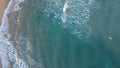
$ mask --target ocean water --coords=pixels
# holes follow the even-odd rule
[[[103,0],[24,0],[26,1],[18,0],[11,0],[7,8],[3,18],[2,24],[0,28],[0,58],[2,63],[2,67],[5,68],[120,68],[120,52],[119,54],[120,48],[120,34],[119,30],[120,30],[119,24],[120,18],[120,12],[119,14],[120,9],[119,0],[111,0],[107,1]]]

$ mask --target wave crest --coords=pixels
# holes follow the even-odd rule
[[[53,18],[53,22],[58,24],[61,25],[62,25],[62,27],[66,29],[71,33],[76,36],[80,39],[84,39],[89,37],[90,35],[90,28],[89,28],[87,23],[88,23],[90,15],[91,15],[92,11],[94,8],[98,8],[99,6],[98,7],[98,2],[95,0],[54,0],[56,1],[52,0],[49,0],[47,4],[47,7],[43,10],[45,11],[47,16],[50,16],[51,13],[54,17]],[[56,21],[58,20],[61,20],[61,22]]]

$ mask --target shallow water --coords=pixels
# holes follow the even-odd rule
[[[120,10],[119,0],[111,0],[107,1],[101,0],[24,0],[26,1],[22,4],[22,8],[19,15],[19,25],[15,26],[16,30],[11,26],[13,31],[16,33],[11,35],[13,38],[15,35],[15,40],[12,38],[14,45],[13,45],[17,52],[19,58],[16,59],[21,59],[21,62],[30,68],[120,68],[120,55],[119,50],[120,52],[120,45],[119,47],[120,41],[120,35],[119,28],[120,30],[119,24],[120,18],[119,20],[120,14],[118,13]],[[22,67],[14,67],[17,68],[24,68]],[[15,64],[19,64],[19,62]]]

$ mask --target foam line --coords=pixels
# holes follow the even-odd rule
[[[10,62],[14,62],[13,67],[14,68],[28,68],[27,64],[21,59],[17,57],[17,52],[15,51],[17,51],[13,46],[13,45],[10,41],[10,37],[11,37],[9,33],[9,27],[10,29],[9,24],[10,22],[9,21],[10,17],[9,19],[8,14],[10,14],[12,12],[18,12],[20,8],[19,5],[20,3],[24,1],[25,0],[10,0],[10,1],[6,9],[5,10],[2,20],[2,23],[0,27],[0,57],[2,64],[2,68],[11,68],[10,65],[11,67],[10,63],[11,64]]]

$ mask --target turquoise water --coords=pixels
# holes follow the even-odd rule
[[[120,10],[119,0],[111,0],[107,1],[101,0],[100,1],[96,0],[74,0],[76,1],[68,0],[69,1],[70,1],[68,5],[70,8],[66,9],[67,18],[66,19],[64,23],[65,15],[62,10],[63,7],[64,9],[64,4],[67,2],[64,0],[55,0],[57,1],[51,0],[30,0],[28,1],[26,0],[24,7],[24,10],[22,14],[23,26],[21,34],[22,34],[28,37],[30,42],[31,42],[33,51],[31,55],[33,59],[37,62],[41,64],[41,68],[120,68],[120,52],[119,54],[120,48],[119,44],[120,40],[120,31],[119,33],[120,26],[119,28],[120,22],[119,24],[120,18],[119,20],[120,16],[119,12]],[[92,1],[90,2],[91,4],[89,6],[88,2],[89,3],[88,1]],[[83,14],[82,16],[79,14]]]

